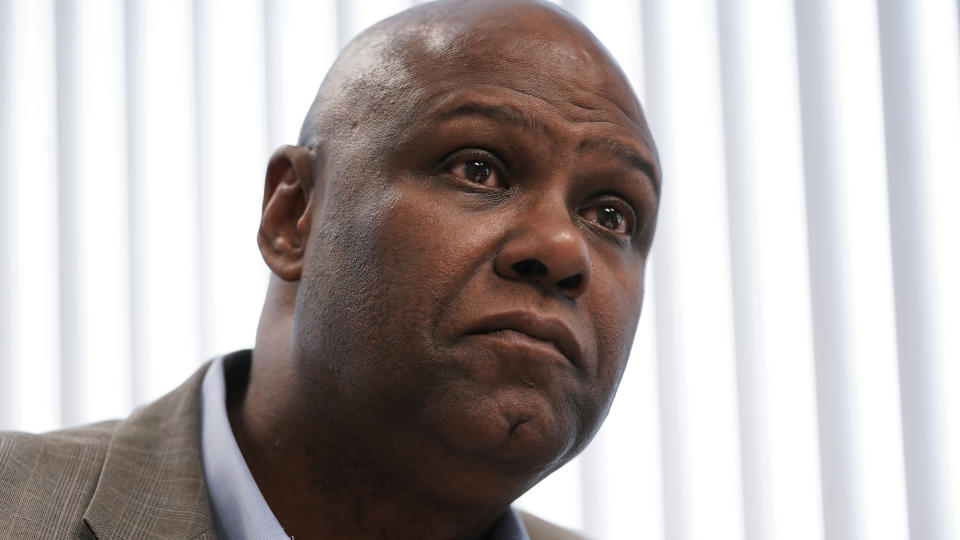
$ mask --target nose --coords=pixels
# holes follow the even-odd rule
[[[565,210],[549,212],[542,208],[527,215],[527,219],[517,225],[495,257],[494,266],[497,274],[507,279],[530,282],[546,290],[558,293],[572,300],[576,299],[586,291],[591,278],[591,265],[588,247],[582,234],[570,220],[569,214]]]

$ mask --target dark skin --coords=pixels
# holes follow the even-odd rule
[[[301,538],[481,538],[514,499],[583,449],[605,417],[625,365],[642,303],[644,270],[655,228],[660,182],[656,155],[639,104],[618,68],[586,29],[548,5],[515,1],[448,3],[424,5],[374,27],[347,49],[329,74],[305,123],[301,146],[283,147],[270,159],[258,245],[273,273],[246,387],[228,396],[228,414],[241,451],[268,504],[288,534]]]

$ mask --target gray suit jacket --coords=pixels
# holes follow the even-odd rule
[[[182,385],[157,401],[135,412],[124,421],[112,421],[40,435],[21,433],[0,433],[0,539],[34,538],[117,539],[214,539],[215,535],[210,512],[199,447],[199,393],[206,365]],[[577,534],[520,512],[532,540],[562,540],[583,538]]]

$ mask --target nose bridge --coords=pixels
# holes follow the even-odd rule
[[[534,235],[539,237],[543,248],[562,247],[565,252],[567,248],[586,248],[579,229],[575,225],[570,211],[565,201],[558,195],[546,197],[537,197],[533,203],[529,206],[522,224],[517,233]]]
[[[590,259],[588,246],[580,230],[573,221],[574,217],[561,193],[547,190],[540,196],[532,197],[530,203],[520,210],[503,246],[497,256],[495,266],[498,274],[509,279],[525,280],[547,288],[557,288],[567,297],[575,298],[586,291],[590,278]]]

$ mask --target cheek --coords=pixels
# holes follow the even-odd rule
[[[496,222],[491,217],[465,213],[456,208],[440,202],[427,191],[410,190],[398,197],[384,215],[384,221],[377,240],[379,246],[376,264],[390,274],[389,279],[398,289],[397,294],[408,308],[423,308],[429,311],[418,314],[437,325],[443,307],[462,292],[467,282],[476,274],[492,267],[492,255],[495,249]]]
[[[365,356],[362,349],[367,342],[380,343],[385,339],[379,321],[386,318],[382,312],[384,299],[390,291],[377,260],[377,231],[383,227],[384,216],[394,197],[388,191],[381,193],[339,192],[331,195],[338,204],[324,208],[315,214],[305,258],[303,277],[298,287],[295,338],[298,358],[305,364],[304,373],[316,371],[316,366],[338,371],[364,369],[364,363],[337,364],[338,359]]]
[[[602,279],[595,279],[591,284],[591,308],[593,323],[598,335],[598,370],[597,375],[611,399],[625,367],[630,352],[640,315],[644,292],[644,284],[643,261],[639,271],[628,269],[637,267],[636,260],[628,264],[617,260],[615,264],[608,264]]]
[[[376,200],[365,207],[346,209],[335,215],[323,245],[316,246],[318,272],[325,284],[317,301],[340,311],[326,313],[327,321],[338,319],[336,341],[350,343],[351,349],[338,352],[356,355],[360,350],[368,357],[378,357],[378,363],[388,362],[382,351],[392,351],[397,365],[386,366],[392,377],[416,376],[416,362],[403,362],[403,358],[430,358],[436,347],[433,331],[444,316],[444,310],[455,300],[460,301],[465,283],[482,268],[487,254],[484,246],[492,243],[484,232],[491,228],[480,224],[466,224],[462,213],[438,203],[435,197],[408,189],[400,182],[399,187],[389,186],[381,193],[364,195],[366,200]]]
[[[591,315],[597,338],[597,368],[594,374],[593,384],[587,385],[575,408],[581,415],[579,443],[575,451],[578,451],[590,441],[599,429],[611,406],[627,363],[639,316],[639,306],[637,301],[628,301],[629,298],[637,298],[643,294],[638,292],[631,296],[618,287],[612,287],[594,280],[590,285],[594,287],[592,299],[598,299],[600,303],[595,303]],[[637,288],[642,291],[642,285]]]

